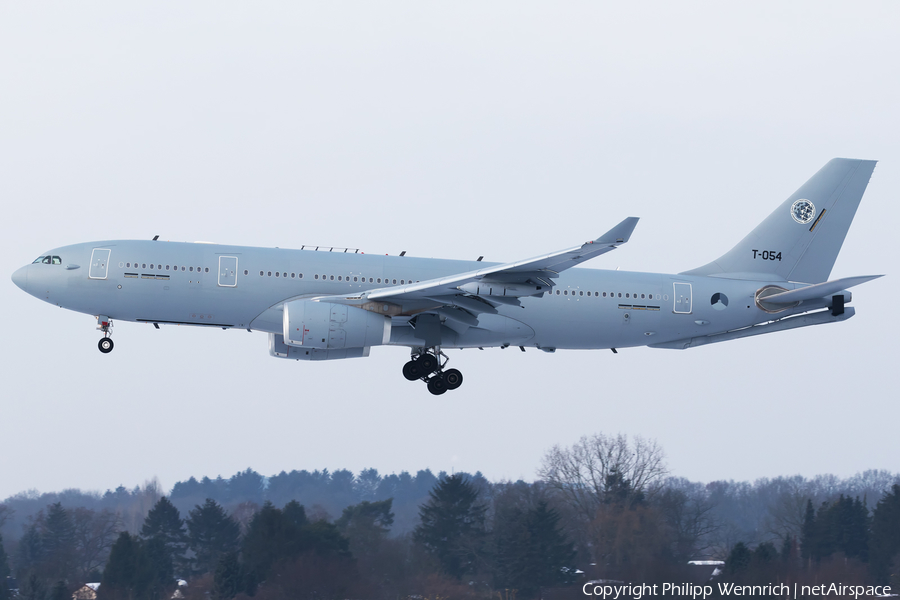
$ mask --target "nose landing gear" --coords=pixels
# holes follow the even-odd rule
[[[100,352],[106,354],[112,351],[114,347],[114,343],[110,336],[111,336],[111,329],[113,325],[112,320],[105,316],[98,316],[98,324],[97,329],[103,332],[104,337],[99,340],[98,345]]]
[[[428,391],[435,395],[440,395],[449,390],[454,390],[461,386],[463,379],[461,372],[456,369],[443,370],[450,358],[441,352],[439,347],[434,347],[429,353],[428,349],[420,350],[417,355],[413,351],[413,358],[403,366],[403,376],[410,381],[421,380],[426,382]],[[446,360],[441,363],[441,356]]]

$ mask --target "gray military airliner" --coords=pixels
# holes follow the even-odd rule
[[[711,263],[676,275],[576,268],[628,241],[639,219],[627,218],[597,239],[575,247],[508,264],[371,255],[348,249],[305,247],[295,250],[156,241],[104,241],[71,245],[49,251],[11,276],[16,285],[31,295],[57,306],[97,316],[101,353],[113,350],[112,320],[243,329],[268,332],[270,356],[300,360],[329,360],[368,356],[372,345],[397,345],[411,348],[411,358],[402,368],[408,380],[423,380],[433,395],[458,388],[464,379],[457,369],[447,369],[446,348],[529,347],[551,352],[561,349],[613,349],[636,346],[681,349],[806,326],[843,321],[854,315],[847,289],[880,276],[862,276],[827,280],[875,166],[875,161],[833,159],[821,169],[731,250]]]

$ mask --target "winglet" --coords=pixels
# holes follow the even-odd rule
[[[594,241],[588,243],[599,244],[620,244],[628,242],[640,218],[635,217],[628,217],[617,225]]]

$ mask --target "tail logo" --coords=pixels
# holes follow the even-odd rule
[[[792,218],[799,224],[807,224],[814,218],[816,211],[814,204],[809,199],[799,199],[793,203],[790,210]]]

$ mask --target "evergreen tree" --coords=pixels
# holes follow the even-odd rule
[[[242,545],[242,552],[245,568],[259,581],[265,580],[272,566],[277,562],[285,558],[298,555],[302,551],[301,527],[283,511],[276,508],[269,501],[252,518]],[[296,507],[292,507],[292,513],[296,518]]]
[[[173,560],[170,550],[161,537],[153,537],[140,544],[138,548],[138,569],[139,577],[135,587],[144,593],[144,597],[150,600],[166,597],[166,592],[174,585],[174,569]]]
[[[872,519],[870,550],[871,575],[882,585],[890,583],[890,568],[892,564],[900,555],[900,485],[894,483],[890,492],[885,494],[878,502],[873,512]]]
[[[362,503],[344,508],[342,516],[335,523],[340,532],[349,539],[351,552],[357,557],[375,555],[386,538],[394,519],[394,515],[391,510],[393,499],[389,499],[376,502],[363,501]]]
[[[64,581],[73,579],[76,561],[75,534],[75,528],[70,514],[58,502],[48,507],[47,515],[43,523],[41,537],[44,559],[46,576],[52,581]]]
[[[27,573],[36,571],[42,565],[44,557],[43,547],[41,537],[36,524],[32,524],[26,530],[24,535],[20,538],[17,550],[16,564],[17,568],[16,575],[17,579],[25,579]]]
[[[536,507],[526,511],[518,507],[502,509],[495,517],[494,533],[495,541],[495,586],[499,588],[516,588],[525,596],[533,595],[543,587],[561,586],[570,582],[576,577],[573,565],[575,553],[571,544],[559,528],[560,515],[544,501],[540,501]]]
[[[526,515],[530,541],[529,562],[530,579],[536,587],[549,587],[569,583],[575,576],[573,565],[575,554],[572,544],[566,538],[559,525],[560,515],[543,500]]]
[[[240,528],[236,521],[226,514],[223,508],[210,498],[202,506],[197,505],[195,510],[190,511],[187,521],[188,533],[190,548],[194,551],[196,567],[199,573],[208,573],[214,570],[220,556],[230,552],[237,552],[239,548]]]
[[[429,501],[420,508],[420,523],[414,531],[414,539],[439,561],[442,570],[449,576],[460,578],[465,574],[474,573],[484,554],[486,533],[485,524],[486,507],[479,503],[478,491],[461,473],[449,477],[444,476],[429,494]]]
[[[869,515],[866,507],[859,498],[853,499],[842,495],[832,503],[823,503],[812,519],[809,515],[811,503],[808,503],[806,516],[802,530],[804,559],[820,560],[836,552],[841,552],[848,558],[854,558],[864,561],[868,560]]]
[[[0,534],[0,600],[10,600],[11,596],[11,593],[7,584],[7,578],[12,574],[8,563],[8,559],[3,544],[2,534]]]
[[[753,552],[753,560],[758,564],[766,564],[774,562],[778,556],[778,552],[774,545],[770,542],[763,542],[758,545]]]
[[[229,600],[244,590],[244,579],[242,569],[236,552],[229,552],[220,557],[215,570],[214,577],[214,585],[211,596],[217,600]]]
[[[630,481],[620,472],[616,466],[613,466],[610,471],[605,480],[602,498],[603,503],[621,506],[633,506],[643,504],[645,497],[643,492],[634,489]]]
[[[746,545],[742,542],[738,542],[732,549],[726,561],[726,569],[731,573],[738,573],[748,568],[753,557],[752,553]]]
[[[309,522],[304,507],[294,499],[285,505],[283,511],[284,517],[295,526],[299,528],[306,526]]]
[[[161,539],[155,537],[143,543],[138,537],[122,532],[112,548],[108,562],[104,570],[98,595],[98,600],[161,600],[168,597],[168,593],[174,582],[172,565],[170,555]]]
[[[171,503],[167,497],[163,496],[149,512],[141,530],[141,536],[146,540],[159,539],[165,548],[174,567],[183,570],[187,567],[185,556],[188,544],[184,521],[176,507]]]
[[[816,525],[816,514],[811,500],[808,499],[805,511],[803,523],[801,527],[801,557],[806,564],[815,557],[816,551],[818,544]]]
[[[122,600],[132,598],[138,577],[139,555],[139,540],[133,537],[128,532],[122,532],[112,547],[108,561],[104,569],[100,587],[98,591],[98,600]]]
[[[58,581],[52,588],[48,596],[47,595],[48,600],[71,600],[71,594],[70,594],[66,584],[64,581]]]
[[[324,520],[319,520],[310,523],[302,529],[303,535],[303,551],[312,551],[322,557],[345,558],[350,558],[349,542],[347,538],[343,536],[335,525]]]

